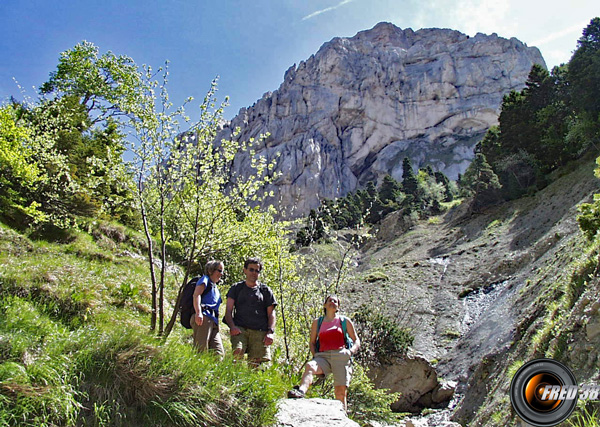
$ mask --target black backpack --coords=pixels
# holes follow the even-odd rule
[[[197,283],[202,277],[194,277],[186,284],[183,290],[182,295],[180,302],[180,322],[183,327],[187,329],[192,329],[190,322],[190,318],[195,312],[193,301],[193,297]],[[209,290],[209,286],[206,286],[203,295]]]

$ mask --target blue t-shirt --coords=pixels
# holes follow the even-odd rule
[[[222,302],[221,296],[218,287],[210,280],[209,276],[205,275],[200,278],[196,284],[196,286],[200,286],[204,285],[205,289],[201,297],[202,311],[203,315],[208,317],[218,324],[219,311],[219,307]]]

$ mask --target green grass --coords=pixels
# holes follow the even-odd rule
[[[291,384],[289,376],[283,375],[278,365],[264,370],[254,370],[227,357],[221,361],[209,354],[197,354],[189,344],[189,333],[177,327],[166,343],[149,332],[149,277],[144,260],[119,255],[124,250],[136,251],[122,237],[118,230],[92,235],[82,232],[69,232],[63,243],[32,239],[0,226],[0,426],[170,426],[225,425],[230,426],[267,425],[273,421],[277,400],[285,395]],[[174,286],[171,282],[166,296],[174,296]],[[116,236],[113,244],[107,243],[107,233]]]
[[[100,321],[73,329],[37,309],[34,303],[13,295],[0,299],[0,426],[144,425],[223,425],[232,426],[265,425],[271,422],[276,411],[275,403],[290,386],[275,366],[263,371],[251,369],[244,363],[235,363],[230,357],[220,361],[210,354],[199,354],[176,336],[164,343],[147,333],[144,326],[131,323]]]
[[[222,361],[209,354],[197,354],[191,345],[190,332],[177,325],[167,340],[158,337],[150,330],[150,284],[147,262],[139,255],[144,242],[138,234],[116,224],[90,222],[83,226],[88,231],[55,232],[51,237],[22,235],[0,224],[0,426],[260,426],[273,424],[278,402],[299,379],[298,367],[305,361],[295,360],[256,370],[227,356]],[[357,367],[349,394],[350,416],[361,422],[371,419],[391,420],[395,417],[388,405],[394,397],[385,390],[376,390],[361,369]],[[331,244],[318,247],[320,256],[340,257],[340,247]],[[166,301],[175,299],[176,280],[171,276],[165,291]],[[281,347],[274,347],[274,361],[284,360]],[[334,398],[331,390],[319,390],[319,396]],[[167,302],[166,315],[172,309]]]
[[[591,405],[587,406],[579,406],[573,414],[569,418],[567,422],[570,427],[600,427],[600,411],[597,407],[593,407]]]

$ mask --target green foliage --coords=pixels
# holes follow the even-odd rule
[[[594,194],[594,203],[583,203],[578,207],[579,213],[577,220],[580,228],[583,232],[588,240],[593,240],[600,228],[600,194]]]
[[[402,188],[404,192],[408,197],[417,198],[418,181],[414,173],[410,159],[406,156],[403,160],[403,173]]]
[[[48,95],[37,103],[13,104],[2,107],[0,139],[5,155],[1,165],[7,182],[0,185],[0,202],[8,208],[3,210],[4,219],[21,228],[43,226],[47,224],[62,228],[73,227],[80,216],[112,217],[133,225],[137,219],[131,208],[132,198],[125,183],[130,179],[125,173],[122,160],[124,135],[120,131],[121,124],[116,117],[132,109],[127,102],[133,103],[134,95],[139,96],[139,89],[130,85],[139,83],[135,76],[126,76],[133,71],[126,60],[106,54],[101,59],[97,58],[97,47],[85,42],[61,55],[58,71],[51,74],[51,80],[42,86],[42,93]],[[111,101],[111,105],[101,102],[102,96]],[[16,147],[21,150],[18,158],[14,156]],[[21,167],[23,161],[27,161],[28,168]]]
[[[593,240],[600,229],[600,194],[595,194],[593,203],[583,203],[578,207],[579,213],[577,220],[580,228],[583,232],[588,240]],[[600,157],[595,160],[598,166],[595,170],[596,177],[600,178]]]
[[[391,424],[395,422],[399,421],[399,416],[391,411],[391,404],[399,399],[401,393],[393,393],[386,389],[376,389],[367,375],[368,369],[358,364],[354,364],[352,381],[348,390],[348,411],[350,418],[359,423],[367,423],[370,421],[374,421]]]
[[[513,91],[504,97],[499,118],[499,126],[491,128],[477,147],[485,157],[502,185],[502,199],[514,199],[546,186],[550,172],[572,160],[581,157],[590,147],[595,145],[600,135],[600,53],[599,45],[600,18],[594,18],[584,30],[576,51],[567,65],[556,67],[549,73],[539,65],[533,65],[522,92]]]
[[[481,153],[477,153],[474,160],[467,169],[461,179],[460,184],[463,189],[469,192],[468,194],[473,196],[472,209],[478,211],[483,208],[498,201],[498,191],[501,185],[496,175],[487,161],[485,155]]]
[[[118,56],[110,52],[99,55],[99,48],[92,43],[83,41],[71,49],[61,53],[57,69],[50,74],[50,79],[40,87],[40,93],[48,95],[53,95],[55,99],[73,95],[85,109],[87,114],[91,114],[93,123],[102,122],[110,117],[122,115],[135,111],[139,111],[146,88],[140,71],[132,59],[123,55]]]
[[[26,196],[43,180],[41,169],[34,159],[29,130],[18,123],[17,110],[11,106],[2,106],[0,110],[0,209],[1,215],[4,220],[16,225],[19,216],[24,214],[36,221],[43,220],[44,216],[38,209],[40,205]]]
[[[301,246],[308,246],[314,242],[318,242],[326,236],[326,224],[322,217],[320,217],[314,209],[311,209],[306,221],[306,225],[304,228],[300,229],[296,237],[296,245]]]
[[[413,172],[405,174],[409,186],[414,184],[414,194],[408,194],[403,191],[403,185],[387,174],[378,189],[373,181],[368,182],[364,190],[358,190],[334,201],[330,200],[323,200],[318,210],[312,210],[305,221],[306,225],[296,233],[296,246],[307,246],[315,242],[326,240],[332,229],[354,228],[377,224],[387,215],[393,212],[402,210],[403,215],[410,215],[414,212],[416,216],[425,217],[441,213],[445,208],[443,204],[453,200],[458,191],[457,185],[440,172],[434,172],[431,167],[426,167],[415,176]],[[408,167],[411,161],[406,159]]]
[[[406,355],[415,338],[409,329],[401,327],[395,320],[379,312],[375,306],[371,304],[363,304],[356,311],[353,316],[356,324],[357,333],[361,338],[361,350],[357,355],[357,360],[366,365],[372,364],[375,362],[381,364],[391,363],[395,358],[400,358]]]
[[[577,109],[597,122],[600,112],[600,100],[598,94],[600,94],[600,18],[596,17],[591,20],[589,25],[584,29],[581,37],[578,41],[576,50],[569,63],[568,72],[568,78],[572,86],[572,98],[574,105]]]

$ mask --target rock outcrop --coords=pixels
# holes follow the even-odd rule
[[[291,399],[281,400],[278,405],[277,422],[277,427],[320,427],[324,426],[333,427],[358,427],[359,424],[349,419],[346,414],[340,401],[314,398],[315,399]]]
[[[446,407],[453,396],[456,382],[450,382],[440,383],[436,371],[427,361],[420,357],[413,356],[397,360],[390,364],[371,368],[369,374],[377,388],[381,388],[400,393],[400,398],[390,406],[394,412],[409,412],[418,413],[425,408],[439,408]]]
[[[256,147],[257,153],[271,160],[279,156],[276,169],[281,175],[270,189],[276,194],[273,202],[286,209],[287,216],[299,216],[318,206],[320,199],[343,196],[371,180],[380,180],[387,174],[401,180],[403,157],[410,157],[414,167],[429,165],[454,179],[466,169],[473,156],[473,148],[490,126],[496,124],[503,94],[523,88],[533,63],[546,65],[538,49],[526,45],[514,38],[508,39],[480,33],[473,37],[448,29],[403,30],[389,23],[381,23],[350,38],[335,38],[322,46],[314,56],[288,69],[278,90],[267,93],[251,107],[243,109],[218,135],[217,140],[230,137],[234,129],[240,128],[239,140],[248,140],[270,132],[269,137]],[[244,175],[251,174],[249,153],[241,153],[235,161],[235,172]]]

